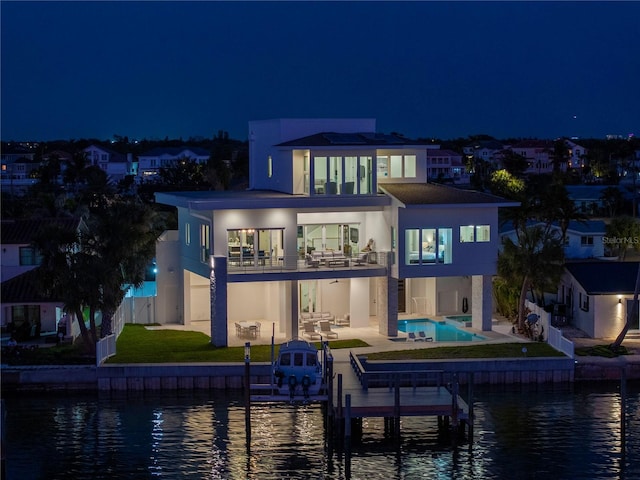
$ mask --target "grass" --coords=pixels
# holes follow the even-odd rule
[[[627,355],[631,354],[626,347],[620,346],[615,352],[611,349],[610,345],[595,345],[595,346],[575,348],[575,354],[581,356],[597,356],[609,358],[613,358],[617,357],[621,355]]]
[[[557,351],[552,347],[545,343],[501,343],[499,344],[489,344],[455,347],[451,346],[445,347],[436,347],[420,349],[413,349],[374,353],[366,355],[368,360],[413,360],[436,359],[459,359],[482,358],[513,358],[536,357],[561,357],[566,356],[562,353]],[[524,346],[527,350],[526,355],[522,350]]]
[[[114,364],[123,363],[183,363],[214,362],[223,363],[244,361],[244,347],[216,347],[210,344],[210,338],[205,334],[198,332],[165,329],[161,330],[148,330],[142,325],[126,325],[117,342],[117,355],[108,359],[106,363]],[[251,362],[271,362],[271,345],[256,345],[251,347]],[[328,342],[331,349],[364,347],[369,345],[361,340],[337,340]],[[276,345],[276,354],[280,346]],[[316,342],[316,346],[320,347],[320,343]]]

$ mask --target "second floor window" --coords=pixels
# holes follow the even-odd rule
[[[42,261],[42,255],[33,247],[20,247],[19,251],[20,257],[20,265],[27,266],[40,265]]]
[[[200,227],[200,258],[201,262],[205,263],[209,263],[210,249],[210,226],[206,224],[202,224]]]

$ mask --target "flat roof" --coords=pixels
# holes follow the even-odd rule
[[[176,192],[156,192],[155,197],[157,203],[198,210],[264,209],[273,208],[294,208],[298,209],[313,208],[321,209],[326,208],[344,208],[381,207],[390,205],[390,198],[383,194],[374,195],[297,195],[265,190],[245,190],[243,191],[198,191]]]
[[[419,183],[412,184],[387,183],[379,185],[379,188],[395,198],[406,206],[431,206],[464,205],[500,207],[520,206],[519,202],[511,201],[494,195],[472,190],[463,189],[437,184],[426,183],[418,184]]]

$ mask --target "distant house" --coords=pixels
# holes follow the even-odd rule
[[[567,185],[566,188],[568,196],[573,202],[578,211],[585,214],[594,215],[599,215],[603,213],[605,205],[602,196],[604,190],[612,187],[605,185]],[[632,196],[627,189],[618,187],[625,199],[630,200]]]
[[[599,220],[591,220],[583,222],[570,221],[566,234],[566,238],[564,246],[565,259],[575,259],[600,258],[604,257],[604,238],[606,235],[606,226],[604,222]],[[502,225],[500,231],[501,238],[509,238],[515,243],[517,243],[517,236],[513,226],[510,222]],[[550,227],[561,235],[561,227],[557,224],[554,224]],[[528,226],[540,225],[544,226],[544,222],[530,222]]]
[[[74,231],[84,228],[83,220],[75,218],[52,218],[47,219],[1,220],[1,249],[2,247],[0,325],[6,329],[10,324],[17,329],[26,322],[34,328],[33,332],[57,331],[58,324],[64,316],[62,302],[45,294],[38,285],[38,268],[42,260],[41,254],[33,245],[34,240],[48,227],[54,225]],[[70,325],[66,331],[67,335],[73,335]]]
[[[210,157],[210,153],[205,148],[184,146],[182,147],[157,147],[138,156],[138,181],[146,181],[155,179],[161,168],[165,168],[174,165],[179,159],[188,159],[200,164],[206,164]]]
[[[553,172],[553,165],[554,145],[552,141],[546,140],[526,140],[512,145],[509,149],[513,152],[527,159],[528,167],[525,171],[526,174],[540,174]],[[561,171],[566,171],[566,163],[559,166]]]
[[[489,163],[495,166],[496,160],[496,154],[502,151],[505,147],[502,143],[496,140],[482,140],[466,146],[465,146],[463,150],[465,156],[470,159],[478,159]]]
[[[429,178],[434,181],[441,180],[449,180],[454,183],[461,184],[465,184],[469,183],[469,175],[467,174],[465,166],[462,160],[463,155],[451,150],[441,149],[427,149],[427,173]]]
[[[103,146],[92,145],[84,149],[90,165],[100,167],[113,181],[117,182],[123,179],[128,175],[136,175],[136,168],[132,154],[121,154]]]
[[[32,178],[32,173],[38,168],[40,164],[35,158],[34,150],[18,145],[3,149],[0,155],[1,164],[0,171],[1,185],[3,191],[14,195],[23,195],[27,189],[39,181],[35,178]]]
[[[571,324],[594,338],[614,338],[620,333],[626,320],[627,312],[631,311],[636,278],[640,264],[636,262],[591,261],[587,262],[566,263],[565,272],[558,290],[558,301],[566,306],[567,313]],[[637,315],[631,322],[630,333],[640,332],[639,318]]]
[[[565,143],[568,149],[569,158],[568,159],[568,168],[580,169],[587,166],[587,159],[588,149],[570,140],[566,140]]]

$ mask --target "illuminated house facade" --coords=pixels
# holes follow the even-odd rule
[[[473,316],[473,327],[479,330],[491,330],[492,297],[491,278],[495,273],[499,241],[497,208],[517,205],[491,195],[427,183],[427,150],[435,146],[398,136],[375,133],[375,119],[279,119],[250,122],[250,188],[246,191],[156,193],[156,202],[178,207],[179,231],[165,233],[157,248],[158,321],[165,323],[211,322],[212,343],[219,346],[237,343],[241,325],[261,323],[263,338],[271,338],[272,327],[277,339],[302,336],[303,319],[324,313],[326,317],[355,329],[376,326],[380,335],[398,336],[398,313],[432,316],[466,313]]]

